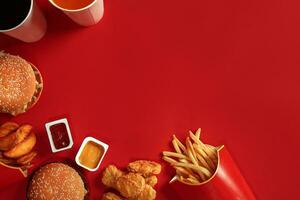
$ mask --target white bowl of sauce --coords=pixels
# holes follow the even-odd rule
[[[109,147],[110,146],[92,137],[86,137],[83,141],[80,148],[79,149],[75,159],[76,163],[80,166],[90,171],[96,171],[99,167]]]
[[[51,122],[45,124],[47,125],[45,125],[49,140],[52,152],[57,152],[69,149],[73,146],[73,141],[71,133],[68,122],[66,118],[65,118]]]

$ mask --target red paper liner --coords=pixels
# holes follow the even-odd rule
[[[1,165],[8,168],[13,170],[17,170],[21,172],[24,177],[27,177],[28,175],[28,169],[25,167],[12,166],[4,163],[0,161],[0,165]]]
[[[254,200],[256,199],[252,191],[235,163],[227,150],[225,146],[221,146],[218,150],[218,165],[216,171],[212,177],[199,185],[189,185],[182,183],[178,181],[175,181],[170,184],[174,191],[180,199],[185,200],[248,200]]]

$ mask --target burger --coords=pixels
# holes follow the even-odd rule
[[[37,102],[42,91],[43,85],[42,78],[40,73],[36,67],[19,56],[11,55],[0,51],[0,112],[4,113],[8,113],[12,115],[17,115],[25,112],[33,106]]]
[[[27,190],[27,200],[52,200],[56,199],[73,200],[84,200],[87,195],[87,191],[84,182],[82,178],[76,170],[68,165],[61,163],[52,163],[45,165],[35,172],[32,177],[29,183]]]

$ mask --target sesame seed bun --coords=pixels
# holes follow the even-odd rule
[[[87,192],[85,185],[83,180],[77,171],[73,168],[68,165],[61,163],[51,163],[45,165],[35,172],[32,177],[28,186],[27,191],[27,200],[49,200],[54,199],[75,200],[84,200],[86,196]]]
[[[41,75],[37,68],[22,58],[18,56],[11,55],[0,51],[0,112],[4,113],[8,113],[13,115],[17,115],[25,112],[33,106],[37,102],[42,91],[42,83],[43,83]]]

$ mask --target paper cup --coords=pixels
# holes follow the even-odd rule
[[[46,19],[45,18],[41,11],[34,0],[31,0],[31,3],[29,11],[25,19],[19,24],[11,29],[1,30],[0,31],[1,32],[5,34],[18,39],[25,42],[34,42],[40,40],[44,35],[46,31],[47,27]]]
[[[181,200],[188,200],[186,199],[198,200],[252,200],[256,199],[253,193],[227,150],[225,146],[221,146],[218,151],[218,164],[217,169],[215,173],[211,178],[197,186],[193,185],[188,185],[180,182],[173,178],[170,184],[172,188]]]
[[[49,0],[50,3],[57,8],[61,10],[69,17],[75,22],[83,26],[89,26],[97,24],[101,19],[102,18],[104,13],[104,9],[103,0],[95,0],[90,4],[85,7],[78,9],[73,10],[67,9],[64,8],[56,4],[53,0]]]

